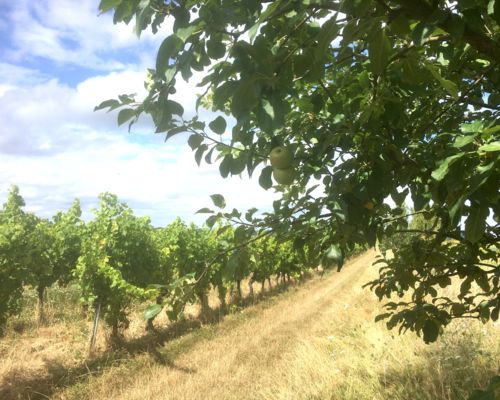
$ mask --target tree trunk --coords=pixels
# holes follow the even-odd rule
[[[113,345],[114,344],[118,343],[119,339],[119,333],[118,322],[117,320],[113,322],[112,327],[112,332],[110,337],[110,341]]]
[[[269,290],[272,288],[271,277],[269,277],[267,278],[268,282]]]
[[[145,330],[151,332],[155,330],[154,324],[153,323],[154,317],[152,318],[147,319],[147,322]]]
[[[87,303],[83,303],[81,307],[81,311],[82,317],[86,318],[88,315],[89,305]]]
[[[209,306],[207,294],[204,292],[199,292],[198,291],[197,296],[200,302],[201,308],[200,315],[202,319],[204,319],[208,316],[209,316],[211,310]]]
[[[265,290],[265,281],[264,279],[261,283],[261,294],[263,294]]]
[[[38,296],[38,320],[39,324],[44,325],[46,324],[45,305],[45,286],[38,286],[37,290]]]
[[[241,280],[237,280],[236,282],[237,286],[237,301],[239,304],[242,298],[241,284]]]
[[[248,285],[249,289],[249,295],[252,299],[254,297],[253,280],[253,276],[252,276],[249,281]]]
[[[221,282],[217,287],[218,289],[218,294],[220,302],[220,309],[222,313],[225,313],[227,311],[227,307],[226,298],[227,290]]]

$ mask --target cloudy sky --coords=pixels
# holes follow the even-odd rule
[[[18,185],[29,210],[48,218],[58,210],[66,209],[76,197],[80,198],[86,219],[91,217],[90,210],[97,205],[97,194],[107,191],[114,193],[133,208],[137,215],[149,215],[156,226],[167,224],[177,216],[187,220],[202,222],[205,216],[194,215],[195,211],[211,204],[209,194],[220,193],[225,196],[229,207],[269,209],[275,193],[260,188],[256,176],[251,179],[246,176],[221,179],[216,166],[203,165],[198,167],[184,137],[177,137],[165,144],[162,135],[155,135],[151,122],[145,119],[129,133],[125,127],[117,127],[115,113],[93,112],[93,108],[102,101],[124,93],[143,93],[146,68],[154,66],[157,48],[171,28],[167,22],[158,35],[143,33],[139,41],[132,31],[133,25],[113,25],[111,15],[98,15],[98,0],[24,0],[14,1],[0,0],[0,182],[0,203],[4,202],[11,184]],[[193,111],[197,90],[194,83],[182,83],[177,99],[189,114]]]

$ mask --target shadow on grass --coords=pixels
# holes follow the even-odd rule
[[[205,314],[193,319],[184,319],[170,324],[166,327],[157,327],[136,338],[128,339],[119,338],[113,342],[105,352],[89,358],[76,367],[69,367],[55,360],[45,359],[46,370],[37,374],[27,375],[25,370],[21,368],[11,370],[0,382],[0,400],[29,399],[36,400],[49,398],[58,390],[80,384],[93,377],[101,375],[110,368],[129,363],[133,365],[132,355],[149,354],[154,361],[185,373],[195,373],[195,370],[176,365],[175,361],[179,355],[189,350],[201,340],[211,338],[216,334],[215,326],[224,319],[226,315],[273,297],[289,289],[293,284],[288,283],[284,284],[279,283],[263,293],[230,302],[223,308],[209,309]],[[175,346],[163,347],[167,342],[183,337]],[[237,325],[242,319],[234,321]],[[209,329],[200,329],[203,325]]]
[[[401,399],[428,400],[439,399],[443,400],[468,399],[473,390],[486,387],[491,377],[500,373],[500,367],[497,350],[491,346],[482,334],[480,329],[468,331],[464,324],[463,328],[447,333],[438,339],[436,343],[428,347],[424,358],[418,362],[402,368],[398,365],[386,371],[384,375],[380,377],[380,382],[391,394],[393,398]]]
[[[4,376],[0,384],[0,400],[29,399],[47,399],[59,389],[70,387],[76,384],[84,382],[91,377],[101,375],[110,368],[130,363],[133,367],[132,356],[148,353],[155,362],[186,373],[195,373],[195,370],[176,365],[175,360],[177,354],[162,351],[161,347],[167,342],[193,331],[199,330],[202,325],[199,319],[189,319],[174,323],[165,328],[149,332],[140,337],[129,340],[120,339],[113,342],[105,352],[89,358],[76,367],[69,367],[55,360],[45,359],[45,372],[34,375],[27,375],[23,368],[14,369]],[[189,348],[196,343],[198,337],[193,337],[183,348]]]

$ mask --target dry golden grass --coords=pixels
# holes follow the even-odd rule
[[[483,325],[475,321],[459,321],[451,325],[438,343],[426,345],[412,334],[401,336],[386,330],[385,325],[372,322],[382,308],[372,293],[360,287],[376,275],[376,268],[368,268],[376,253],[370,251],[347,264],[341,272],[314,278],[302,285],[232,313],[218,323],[201,325],[199,321],[191,318],[156,334],[144,335],[144,323],[137,318],[127,333],[127,339],[122,348],[105,352],[102,341],[94,358],[86,361],[82,358],[87,344],[88,322],[84,321],[50,328],[34,329],[22,335],[12,335],[0,342],[0,399],[14,398],[99,399],[298,399],[464,399],[472,388],[484,386],[491,375],[500,372],[500,326],[493,324]],[[219,303],[213,293],[209,301],[214,308]],[[193,316],[198,311],[194,306],[189,312]],[[10,391],[1,392],[8,385],[12,386]],[[53,338],[58,328],[60,336]]]

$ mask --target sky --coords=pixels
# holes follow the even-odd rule
[[[154,134],[154,126],[148,117],[144,118],[128,133],[126,126],[117,127],[116,113],[93,112],[94,107],[103,101],[125,93],[145,94],[144,84],[146,69],[154,67],[157,50],[162,41],[171,31],[171,22],[167,21],[157,35],[145,30],[139,40],[133,32],[133,23],[114,25],[111,14],[98,15],[98,0],[20,0],[16,1],[0,0],[0,145],[0,203],[4,203],[11,184],[18,185],[28,210],[48,219],[59,210],[66,210],[75,198],[80,198],[85,220],[92,217],[91,209],[98,205],[97,195],[103,192],[114,193],[140,216],[150,216],[154,226],[164,226],[179,216],[185,220],[200,223],[207,217],[194,213],[200,208],[211,206],[210,194],[219,193],[225,196],[228,208],[269,210],[277,195],[273,189],[266,191],[258,185],[258,175],[223,178],[218,174],[218,165],[196,164],[186,136],[179,135],[164,143],[164,136]],[[202,90],[196,87],[196,74],[193,82],[180,81],[175,100],[182,104],[188,116],[193,115],[196,96]],[[216,117],[205,111],[204,116],[208,121]]]

